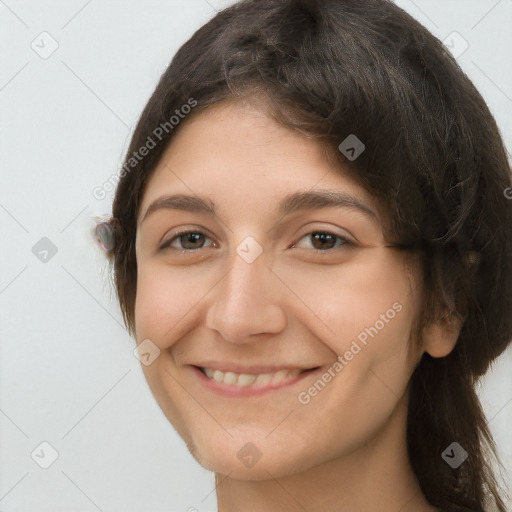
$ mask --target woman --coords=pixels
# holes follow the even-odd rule
[[[474,386],[493,360],[506,349],[512,336],[512,202],[506,198],[512,179],[503,141],[485,102],[438,39],[407,14],[387,0],[245,0],[217,14],[179,49],[141,115],[122,169],[110,221],[114,242],[111,251],[117,292],[127,327],[137,340],[144,373],[157,402],[200,464],[216,473],[218,508],[223,511],[506,511],[490,462],[494,447]]]

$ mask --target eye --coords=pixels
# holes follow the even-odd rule
[[[312,248],[316,251],[320,252],[324,252],[331,249],[335,249],[345,245],[347,246],[351,246],[355,245],[353,241],[343,236],[332,233],[325,231],[315,231],[308,234],[301,238],[301,240],[308,239],[309,236],[311,241],[311,246],[308,248]],[[296,248],[296,245],[292,246]]]
[[[171,247],[178,250],[189,250],[200,249],[204,247],[204,243],[205,239],[212,240],[203,233],[199,231],[193,231],[191,230],[189,231],[180,232],[170,239],[162,243],[160,249]],[[214,246],[213,242],[211,246]]]
[[[162,243],[159,249],[164,249],[170,247],[177,250],[190,251],[207,247],[215,247],[215,243],[210,238],[200,231],[193,230],[176,233],[173,237]],[[340,235],[325,231],[314,231],[304,236],[299,240],[304,240],[310,238],[311,242],[310,246],[304,248],[310,248],[318,252],[325,252],[329,250],[336,249],[342,246],[351,246],[355,245],[353,241]],[[211,240],[211,245],[205,245],[205,240]],[[296,244],[291,247],[298,247]]]

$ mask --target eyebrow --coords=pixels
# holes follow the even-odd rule
[[[370,207],[363,203],[357,198],[343,192],[327,191],[309,191],[307,192],[296,192],[285,197],[279,205],[278,214],[284,216],[297,212],[310,209],[316,209],[332,207],[351,209],[356,210],[361,212],[375,221],[379,222],[379,215]],[[139,224],[143,223],[147,217],[156,211],[164,209],[169,210],[179,210],[191,212],[204,213],[216,215],[215,205],[212,200],[204,196],[176,195],[169,195],[158,198],[149,205],[144,214]]]

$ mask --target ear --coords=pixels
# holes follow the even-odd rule
[[[445,357],[454,349],[462,326],[463,321],[459,315],[454,312],[450,312],[436,322],[431,324],[423,329],[423,348],[431,357],[438,358]]]

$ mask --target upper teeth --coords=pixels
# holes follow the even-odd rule
[[[258,374],[242,374],[231,372],[224,372],[219,370],[215,370],[207,368],[203,368],[204,373],[210,378],[222,383],[247,387],[252,385],[257,386],[273,386],[281,383],[284,381],[290,380],[299,374],[302,371],[299,369],[288,370],[286,369],[280,370],[274,373]]]

